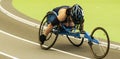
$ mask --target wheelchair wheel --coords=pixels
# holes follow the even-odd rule
[[[52,34],[52,31],[51,31],[46,38],[46,39],[43,45],[40,44],[41,48],[46,50],[52,47],[55,43],[57,39],[58,35],[56,33],[56,36],[53,32]],[[40,35],[43,34],[43,33],[48,25],[47,21],[47,17],[48,13],[43,19],[40,25],[39,32],[39,42],[40,40]]]
[[[75,46],[78,47],[82,45],[84,41],[84,38],[79,39],[75,39],[71,38],[67,35],[67,37],[70,42],[71,43]]]
[[[99,59],[103,58],[108,54],[110,46],[110,42],[109,37],[107,32],[104,28],[100,27],[98,27],[94,29],[91,34],[91,37],[97,39],[99,42],[99,44],[94,44],[96,43],[88,42],[91,44],[89,44],[92,52],[94,56],[94,57]]]
[[[67,34],[67,37],[70,42],[71,43],[73,43],[71,44],[77,47],[81,46],[83,44],[84,40],[84,38],[70,38]],[[78,24],[75,26],[75,30],[72,31],[79,32],[80,32],[80,24]]]

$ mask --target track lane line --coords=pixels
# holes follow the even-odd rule
[[[20,59],[18,58],[5,53],[0,51],[0,55],[1,54],[8,57],[12,59]]]
[[[0,33],[3,33],[4,34],[15,38],[26,42],[29,43],[39,46],[40,46],[40,44],[26,39],[13,35],[2,30],[0,30]],[[82,58],[85,59],[90,59],[90,58],[82,56],[68,52],[60,50],[55,48],[51,48],[52,50],[66,54],[76,57]]]

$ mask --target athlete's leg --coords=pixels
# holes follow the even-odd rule
[[[53,27],[53,26],[50,22],[50,25],[49,23],[43,34],[46,36],[49,34]]]

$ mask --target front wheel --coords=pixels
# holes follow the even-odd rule
[[[103,58],[108,54],[110,46],[110,42],[109,37],[107,32],[104,28],[100,27],[98,27],[94,29],[91,34],[91,37],[98,40],[99,42],[99,44],[94,44],[96,43],[90,42],[93,44],[90,44],[90,47],[92,52],[95,57],[96,58],[100,59]]]

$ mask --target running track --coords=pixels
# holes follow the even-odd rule
[[[79,48],[74,46],[70,44],[68,40],[66,40],[66,38],[62,36],[59,37],[56,43],[52,49],[48,50],[43,50],[39,47],[38,34],[38,25],[40,22],[33,19],[19,12],[15,9],[14,8],[11,3],[13,1],[11,0],[2,0],[2,1],[0,0],[1,1],[0,3],[2,7],[3,8],[12,14],[13,16],[14,17],[14,15],[19,17],[17,18],[18,17],[14,18],[11,18],[12,17],[8,16],[8,13],[4,13],[0,11],[0,59],[12,59],[10,58],[15,59],[94,59],[90,51],[90,49],[88,45],[87,46],[86,42],[80,47]],[[119,47],[117,50],[117,48],[115,49],[110,49],[110,50],[109,54],[103,59],[119,59],[120,57],[120,52]],[[15,19],[25,19],[31,22],[32,22],[30,26],[29,23],[30,22],[24,21],[25,23],[18,21]],[[118,43],[115,44],[119,45]],[[60,38],[65,38],[63,39]]]

